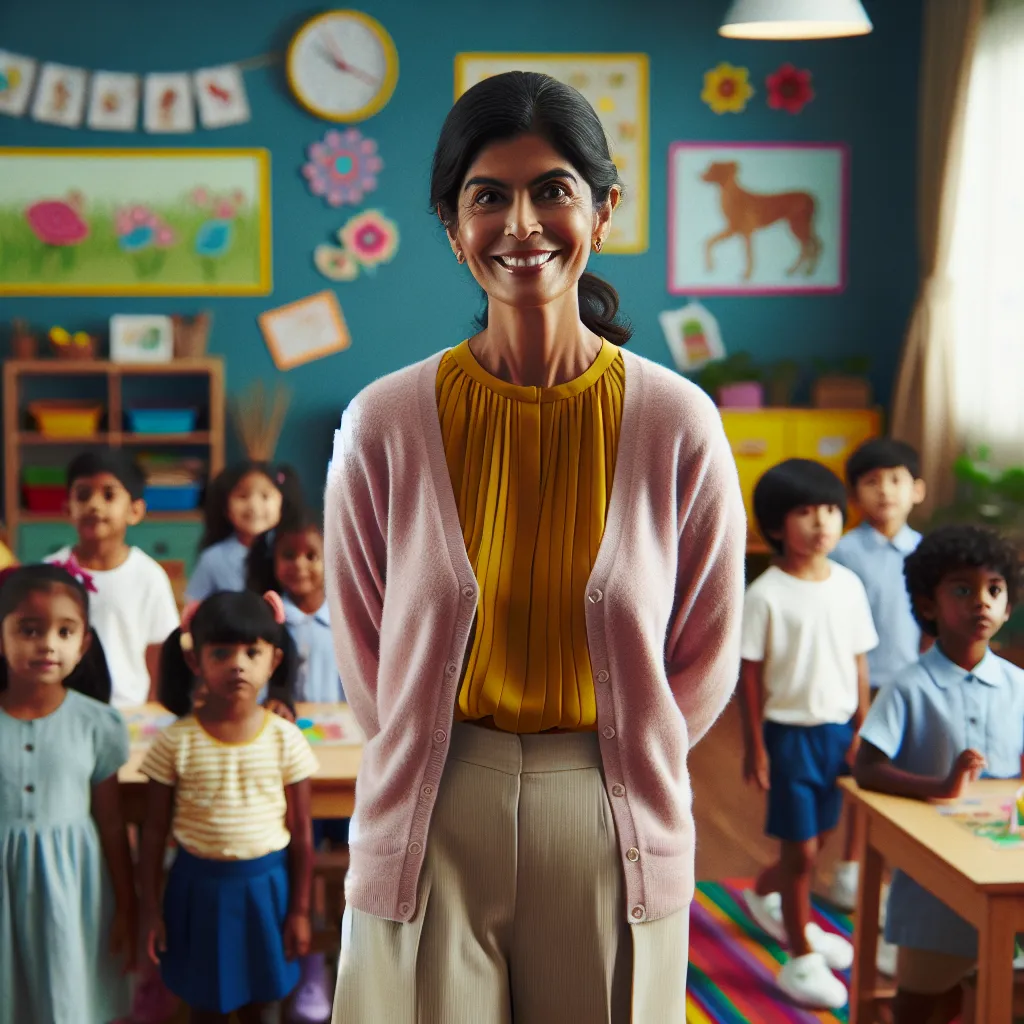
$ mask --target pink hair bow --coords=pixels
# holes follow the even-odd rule
[[[50,563],[62,569],[79,582],[88,593],[97,593],[98,591],[95,585],[93,576],[81,567],[72,554],[66,561]]]
[[[285,610],[282,599],[278,593],[272,590],[264,593],[263,598],[270,607],[274,615],[275,620],[279,626],[285,623]]]

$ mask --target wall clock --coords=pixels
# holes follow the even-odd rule
[[[299,29],[289,47],[286,59],[286,71],[289,84],[299,103],[315,116],[335,122],[356,122],[364,120],[379,112],[391,98],[398,78],[398,56],[393,40],[381,24],[363,12],[345,9],[330,11],[312,18]]]

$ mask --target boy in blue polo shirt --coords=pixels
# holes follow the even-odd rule
[[[811,921],[811,884],[820,849],[841,818],[842,796],[836,781],[853,759],[857,732],[868,706],[867,652],[878,642],[864,588],[855,573],[829,560],[842,533],[846,498],[844,483],[823,464],[792,458],[767,471],[754,490],[754,510],[761,532],[778,554],[776,562],[750,585],[745,599],[741,643],[741,704],[745,727],[745,777],[768,793],[767,833],[781,842],[780,861],[763,872],[744,897],[753,920],[773,937],[789,946],[792,957],[783,965],[777,983],[788,996],[806,1006],[838,1009],[847,1003],[847,987],[832,972],[849,968],[853,958],[850,943]]]
[[[875,438],[861,445],[850,457],[845,468],[850,494],[863,516],[863,522],[840,539],[831,559],[857,573],[865,587],[879,639],[878,646],[867,655],[872,692],[895,680],[897,671],[919,658],[922,633],[914,617],[904,581],[904,560],[919,544],[922,536],[906,523],[911,512],[925,497],[925,483],[920,477],[920,460],[915,450],[907,444],[888,438]],[[852,847],[852,828],[848,836],[846,858],[837,865],[828,897],[847,912],[855,908],[859,874]]]
[[[1019,777],[1024,746],[1024,671],[992,653],[988,644],[1007,619],[1021,583],[1016,548],[988,529],[970,526],[950,526],[934,531],[905,562],[906,584],[920,628],[938,642],[881,689],[864,722],[854,773],[859,785],[868,789],[921,800],[956,798],[979,773],[998,778]],[[885,937],[898,946],[894,1024],[953,1021],[959,1011],[962,981],[973,971],[978,953],[976,929],[899,870],[892,877]]]

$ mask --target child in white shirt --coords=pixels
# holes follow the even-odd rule
[[[782,842],[780,861],[763,872],[745,898],[754,920],[777,940],[788,944],[793,957],[783,965],[778,981],[785,994],[807,1006],[839,1009],[849,1000],[845,986],[831,971],[848,969],[854,956],[850,943],[811,922],[811,883],[819,851],[840,820],[843,799],[836,780],[848,772],[856,751],[856,737],[869,703],[867,654],[878,642],[863,584],[854,573],[828,559],[842,535],[846,509],[844,484],[828,468],[809,460],[791,459],[766,472],[754,490],[754,510],[761,532],[778,554],[775,564],[749,586],[745,602],[742,638],[741,701],[745,723],[745,777],[768,793],[767,833]]]

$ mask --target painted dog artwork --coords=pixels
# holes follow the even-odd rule
[[[743,280],[750,281],[754,271],[753,234],[780,221],[785,221],[800,247],[797,259],[786,271],[791,276],[801,269],[807,277],[814,274],[823,245],[815,230],[816,199],[811,193],[804,191],[773,193],[758,193],[745,190],[738,182],[740,167],[736,161],[711,162],[700,176],[703,181],[719,187],[721,208],[727,225],[722,230],[705,240],[705,264],[709,272],[714,270],[713,250],[720,242],[738,236],[743,239],[745,247],[745,265]]]

